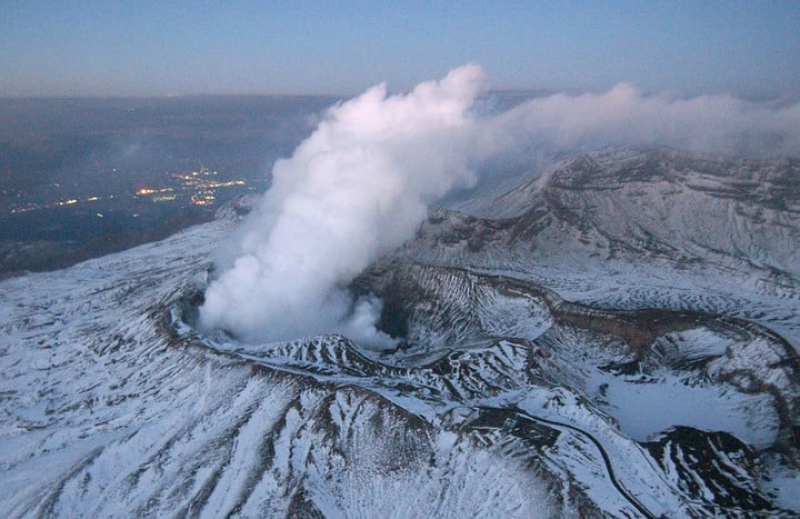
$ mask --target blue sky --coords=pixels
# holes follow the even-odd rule
[[[668,91],[686,95],[725,93],[746,97],[800,97],[800,1],[558,1],[320,1],[94,1],[90,0],[26,1],[0,0],[0,96],[49,96],[211,94],[217,93],[354,94],[379,81],[388,81],[393,90],[405,89],[422,80],[441,77],[450,69],[471,61],[485,67],[492,87],[580,91],[603,90],[626,81],[646,91]]]

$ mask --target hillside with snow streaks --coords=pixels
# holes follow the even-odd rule
[[[667,150],[619,150],[570,159],[494,199],[467,199],[430,214],[413,241],[372,265],[349,287],[357,295],[379,295],[383,303],[379,328],[401,341],[394,351],[375,352],[340,334],[249,344],[224,331],[204,332],[196,327],[203,292],[210,280],[212,247],[238,225],[233,214],[155,243],[51,273],[32,274],[0,282],[0,505],[4,517],[712,517],[800,517],[795,491],[800,480],[800,326],[796,162],[716,159]]]
[[[203,282],[210,238],[221,233],[220,223],[192,229],[169,240],[51,274],[38,274],[7,281],[1,285],[4,316],[2,331],[3,356],[2,487],[0,505],[5,517],[86,517],[179,515],[217,517],[230,514],[245,516],[386,516],[387,510],[410,517],[429,511],[433,503],[444,516],[485,515],[502,509],[508,516],[531,517],[530,502],[547,517],[550,503],[544,482],[499,446],[478,445],[472,435],[441,431],[375,393],[356,386],[344,387],[305,376],[292,376],[234,356],[216,352],[195,340],[182,338],[171,328],[169,316],[187,290]]]
[[[800,161],[792,159],[761,161],[706,156],[668,149],[615,149],[571,158],[489,200],[484,197],[457,201],[458,210],[432,213],[414,241],[406,247],[406,255],[426,264],[453,265],[504,273],[548,286],[567,298],[609,308],[669,307],[740,317],[762,323],[786,337],[794,346],[800,344],[800,200]]]

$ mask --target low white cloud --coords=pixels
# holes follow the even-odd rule
[[[669,146],[694,151],[763,157],[800,155],[800,104],[781,105],[745,101],[728,95],[711,95],[688,98],[676,98],[667,94],[647,95],[627,84],[621,84],[606,92],[575,95],[561,93],[532,99],[490,119],[482,127],[483,156],[534,147],[541,150],[557,152],[592,149],[604,146]]]

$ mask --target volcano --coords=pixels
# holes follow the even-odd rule
[[[234,211],[159,241],[54,272],[29,274],[0,282],[0,509],[5,517],[767,517],[800,517],[800,265],[800,160],[745,160],[664,149],[614,149],[569,157],[547,168],[466,192],[431,211],[413,239],[369,266],[348,287],[355,294],[382,298],[379,328],[398,342],[392,351],[372,351],[342,333],[263,343],[246,342],[223,330],[203,331],[195,325],[203,293],[215,274],[209,259],[216,244],[240,225]]]

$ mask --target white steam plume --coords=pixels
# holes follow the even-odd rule
[[[357,98],[331,108],[313,134],[298,147],[291,158],[278,161],[273,168],[273,185],[247,222],[227,261],[220,265],[222,273],[208,288],[204,305],[200,308],[200,325],[206,329],[225,328],[247,341],[283,340],[339,331],[366,345],[378,348],[391,346],[394,342],[374,327],[381,312],[379,299],[353,300],[345,286],[373,260],[409,239],[425,216],[428,204],[455,188],[472,186],[476,178],[468,166],[475,159],[513,163],[520,157],[591,149],[612,145],[654,146],[667,145],[688,150],[759,156],[800,156],[800,104],[783,105],[749,102],[723,94],[681,99],[664,94],[648,95],[622,83],[605,93],[573,95],[559,94],[531,99],[505,112],[475,120],[472,106],[484,83],[481,68],[469,65],[450,72],[444,80],[422,83],[406,95],[388,95],[385,85],[373,87]]]
[[[208,288],[200,312],[200,325],[206,329],[224,327],[247,341],[284,340],[331,332],[342,332],[366,345],[377,348],[392,346],[392,340],[374,328],[380,311],[380,301],[366,299],[353,302],[346,285],[380,255],[391,250],[410,238],[426,215],[427,205],[452,189],[472,185],[476,179],[468,166],[468,150],[475,131],[470,109],[484,82],[482,69],[472,64],[451,71],[443,80],[422,83],[405,95],[387,95],[386,85],[375,86],[358,97],[330,109],[314,133],[297,148],[290,159],[277,161],[273,170],[273,182],[258,210],[251,215],[233,254],[236,258]]]
[[[502,152],[522,149],[554,152],[592,149],[608,145],[647,146],[665,145],[692,151],[763,157],[800,156],[800,104],[780,105],[747,101],[728,95],[708,95],[689,98],[676,98],[666,94],[646,95],[628,84],[619,84],[607,92],[570,95],[561,93],[532,99],[486,122],[481,131],[484,155],[489,156]]]

